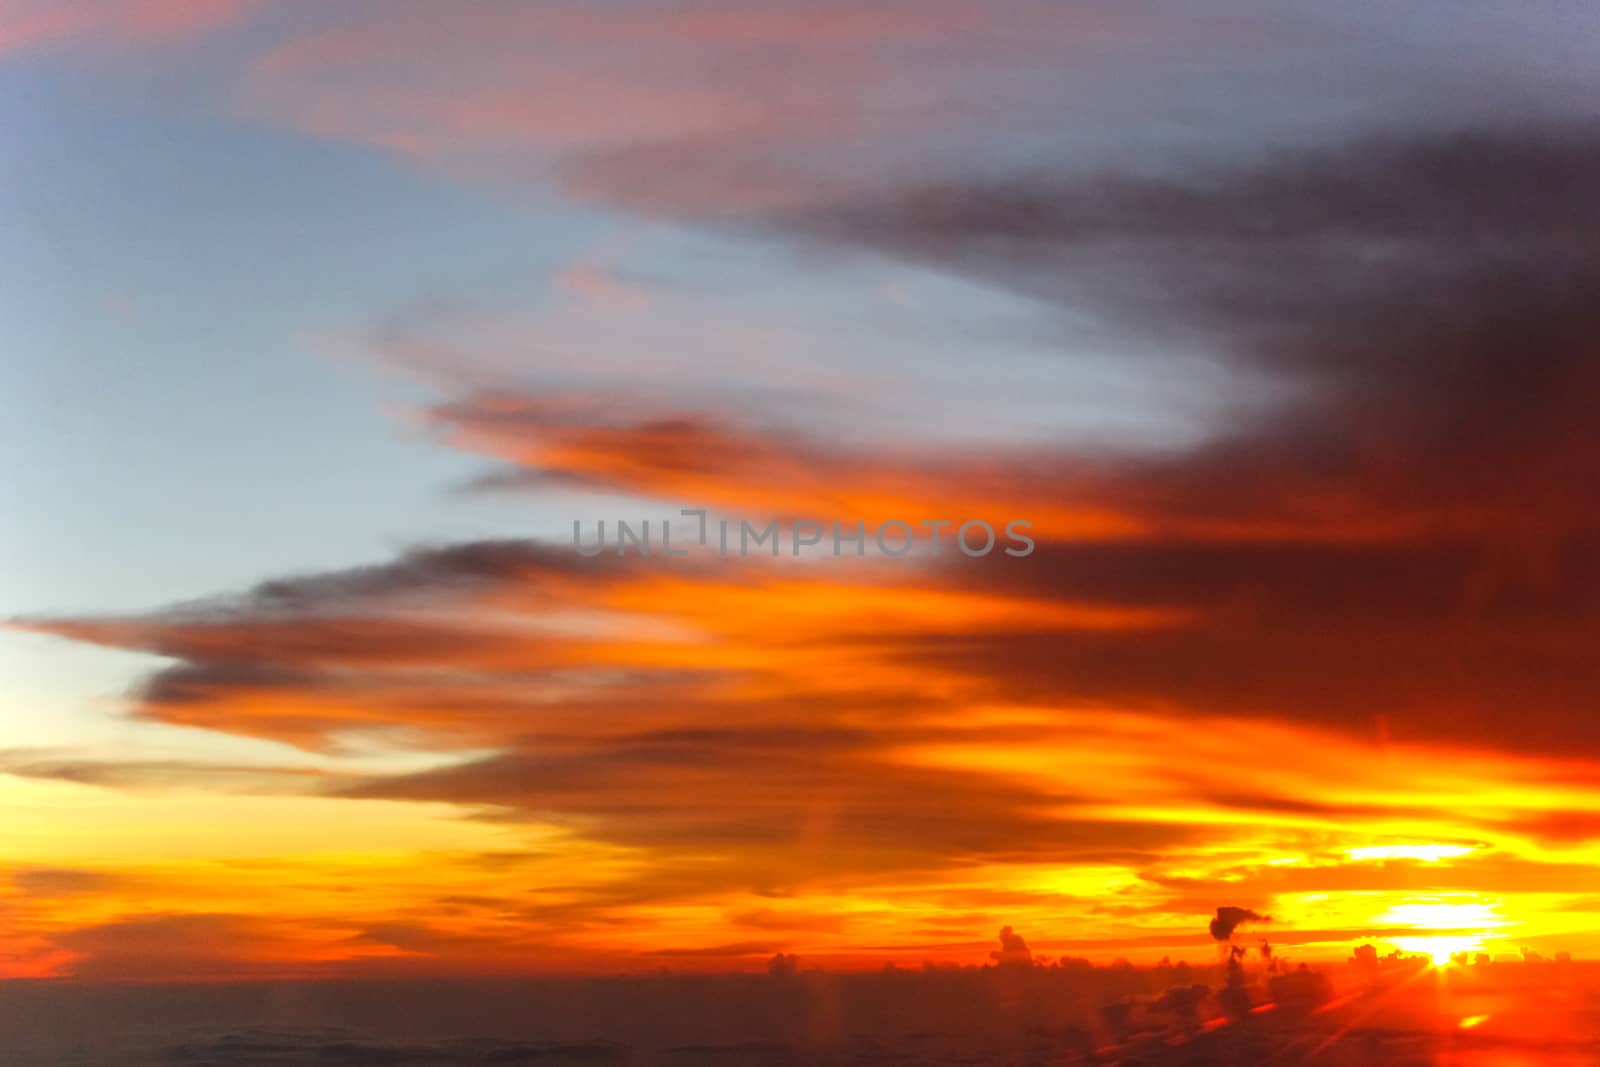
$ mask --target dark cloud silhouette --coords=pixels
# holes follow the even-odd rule
[[[1600,175],[1600,126],[1578,123],[1391,135],[1183,173],[1026,175],[902,190],[790,221],[803,235],[888,253],[1034,295],[1162,354],[1143,357],[1152,376],[1191,356],[1224,360],[1243,393],[1274,389],[1281,398],[1192,450],[1141,458],[1051,454],[949,457],[891,467],[786,435],[762,434],[702,417],[581,418],[567,405],[451,405],[439,412],[448,423],[508,434],[492,452],[515,458],[551,432],[568,458],[608,487],[646,493],[682,488],[724,500],[814,502],[829,495],[793,471],[820,471],[834,501],[871,498],[866,483],[928,501],[930,466],[948,495],[1027,506],[1010,472],[1026,471],[1035,509],[1068,500],[1126,518],[1136,536],[1044,545],[1025,571],[967,567],[972,588],[1007,583],[1105,603],[1190,609],[1193,620],[1138,633],[965,632],[909,635],[905,654],[923,666],[951,665],[1027,698],[1065,691],[1087,700],[1129,699],[1212,712],[1301,716],[1368,731],[1380,711],[1395,738],[1561,751],[1600,744],[1586,714],[1600,685],[1583,640],[1597,625],[1600,514],[1585,487],[1600,466],[1600,432],[1588,414],[1600,394],[1600,315],[1584,296],[1600,279],[1593,186]],[[662,458],[621,464],[641,449]]]
[[[742,941],[717,945],[651,950],[648,955],[657,957],[674,958],[692,958],[696,957],[717,958],[730,958],[765,955],[774,953],[783,946],[765,941]]]
[[[990,958],[1002,965],[1011,966],[1027,966],[1032,964],[1033,956],[1024,939],[1013,931],[1009,925],[1002,928],[999,934],[1000,949],[990,952]]]
[[[240,597],[196,602],[191,609],[206,617],[235,611],[256,614],[283,612],[302,614],[324,608],[345,614],[363,601],[385,600],[417,593],[433,598],[451,588],[498,584],[514,579],[535,579],[571,571],[574,562],[572,553],[559,546],[528,539],[476,541],[412,548],[391,562],[262,582]],[[583,573],[592,577],[605,572],[608,561],[584,566]],[[183,614],[182,605],[171,613]]]
[[[1173,357],[1216,355],[1291,390],[1288,408],[1196,452],[1130,469],[1121,491],[1170,512],[1259,521],[1316,505],[1346,524],[1402,521],[1437,528],[1579,528],[1593,524],[1593,500],[1577,488],[1600,454],[1600,432],[1586,415],[1600,386],[1594,358],[1600,314],[1585,296],[1600,278],[1600,211],[1589,192],[1600,178],[1600,126],[1572,124],[1366,139],[1335,150],[1282,153],[1248,166],[1151,177],[1026,175],[1017,179],[908,189],[893,197],[845,208],[813,225],[828,237],[984,279],[1100,317]]]
[[[481,733],[504,725],[507,711],[523,706],[550,708],[549,692],[561,692],[571,708],[603,692],[613,700],[628,689],[647,688],[661,698],[704,681],[708,672],[608,665],[602,671],[574,649],[594,644],[515,623],[591,604],[640,563],[612,556],[584,560],[569,549],[529,540],[476,542],[410,550],[388,564],[337,570],[263,583],[240,594],[180,603],[141,615],[13,619],[11,628],[166,657],[177,661],[152,673],[134,692],[135,712],[155,719],[285,740],[306,747],[325,747],[330,734],[352,728],[428,728],[440,735]],[[484,598],[502,598],[499,613],[478,611]]]
[[[1210,921],[1208,927],[1211,937],[1218,941],[1228,941],[1238,927],[1247,922],[1270,922],[1272,917],[1260,914],[1251,909],[1235,906],[1218,906],[1215,915]]]
[[[375,778],[349,787],[345,796],[499,804],[533,816],[568,818],[611,841],[642,847],[711,842],[741,851],[744,867],[695,866],[709,878],[766,882],[816,878],[828,872],[889,870],[970,862],[975,858],[1030,861],[1044,858],[1136,858],[1204,831],[1159,823],[1054,819],[1036,811],[1039,794],[1029,786],[943,769],[887,764],[876,753],[894,735],[856,729],[748,728],[529,738],[524,750],[422,773]],[[795,850],[818,812],[838,810],[827,822],[827,846]]]

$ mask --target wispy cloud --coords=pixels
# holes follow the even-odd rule
[[[123,44],[145,44],[184,38],[238,22],[259,4],[259,0],[88,0],[71,4],[54,3],[49,0],[5,0],[0,5],[0,55],[61,42],[81,42]]]

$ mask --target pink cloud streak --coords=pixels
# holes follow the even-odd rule
[[[163,41],[202,33],[241,20],[253,6],[250,0],[80,0],[71,4],[39,0],[0,0],[0,56],[66,40],[93,40],[117,43]]]

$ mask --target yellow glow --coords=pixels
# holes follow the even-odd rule
[[[1440,930],[1483,929],[1506,925],[1496,913],[1496,904],[1480,902],[1413,902],[1393,906],[1377,918],[1379,922]]]
[[[1401,937],[1392,939],[1395,946],[1406,952],[1428,955],[1433,965],[1437,967],[1444,967],[1450,964],[1453,955],[1463,952],[1475,952],[1483,950],[1483,938],[1479,935],[1460,935],[1456,936],[1431,936]]]
[[[1431,863],[1446,859],[1458,858],[1472,853],[1475,849],[1471,846],[1436,844],[1398,844],[1353,848],[1346,851],[1346,856],[1353,861],[1366,861],[1400,859],[1412,859]]]

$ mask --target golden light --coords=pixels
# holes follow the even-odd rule
[[[1496,912],[1496,904],[1479,901],[1457,902],[1428,901],[1400,904],[1390,908],[1379,917],[1380,922],[1441,931],[1436,934],[1419,934],[1394,937],[1391,942],[1402,951],[1428,955],[1435,966],[1446,967],[1455,954],[1483,951],[1485,939],[1495,927],[1505,926],[1505,922]]]
[[[1496,912],[1496,904],[1478,901],[1460,902],[1410,902],[1393,906],[1378,917],[1379,922],[1429,929],[1459,931],[1470,928],[1476,930],[1479,936],[1487,929],[1505,925],[1505,921]]]
[[[1448,966],[1456,954],[1478,952],[1484,949],[1483,934],[1469,935],[1411,936],[1393,938],[1392,943],[1404,952],[1428,955],[1433,966],[1442,968]]]
[[[1452,859],[1467,855],[1475,850],[1473,846],[1437,844],[1398,844],[1353,848],[1346,851],[1346,857],[1353,861],[1375,861],[1398,859],[1408,859],[1431,863],[1446,859]]]

